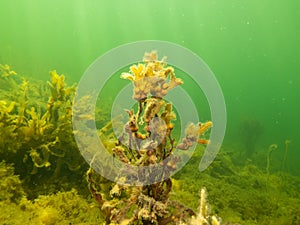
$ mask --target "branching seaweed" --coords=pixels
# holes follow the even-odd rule
[[[138,170],[140,186],[131,186],[130,182],[134,175],[127,171],[127,177],[122,176],[117,178],[116,183],[111,182],[96,174],[93,169],[89,169],[87,175],[87,179],[91,193],[98,203],[106,219],[106,224],[176,224],[182,221],[187,221],[197,213],[181,204],[169,200],[169,195],[172,188],[172,180],[170,177],[180,161],[180,157],[174,154],[175,149],[186,150],[191,147],[194,143],[207,144],[208,140],[198,138],[203,135],[212,125],[210,121],[205,123],[189,124],[186,130],[185,136],[182,141],[178,144],[172,134],[174,127],[173,121],[176,119],[176,114],[172,108],[172,103],[165,101],[163,98],[170,90],[183,83],[181,79],[176,77],[172,67],[168,67],[165,61],[166,57],[158,61],[156,52],[145,53],[144,62],[130,67],[130,73],[122,73],[121,78],[131,80],[134,86],[133,95],[133,99],[137,101],[138,107],[136,111],[133,109],[125,110],[128,116],[128,120],[123,126],[123,130],[120,136],[114,137],[110,122],[100,130],[99,135],[105,145],[108,149],[117,159],[126,164],[137,166]],[[146,171],[142,168],[159,164],[164,168],[163,172],[156,174],[150,169],[146,175],[141,175]],[[150,175],[152,180],[151,184],[142,185],[145,179],[149,179]]]

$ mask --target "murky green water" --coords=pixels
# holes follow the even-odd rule
[[[255,165],[255,159],[262,169],[266,167],[266,157],[269,145],[277,143],[278,147],[271,155],[271,172],[281,171],[300,176],[300,138],[298,128],[300,121],[299,117],[300,55],[300,2],[295,0],[281,1],[238,0],[218,1],[206,0],[168,1],[138,1],[68,0],[64,1],[54,0],[15,0],[7,1],[1,0],[0,13],[1,28],[0,43],[0,64],[9,64],[12,69],[24,75],[45,81],[49,79],[49,71],[56,69],[59,74],[65,74],[67,83],[78,82],[86,69],[96,58],[113,48],[130,42],[144,40],[162,40],[176,43],[190,49],[203,59],[213,71],[222,88],[226,103],[228,115],[224,149],[232,149],[242,156],[232,163],[239,164],[249,158]],[[203,100],[203,95],[196,91],[190,94],[194,100],[198,98]],[[205,102],[204,118],[210,119]],[[121,86],[127,83],[122,80],[119,84]],[[285,141],[290,141],[287,147]]]

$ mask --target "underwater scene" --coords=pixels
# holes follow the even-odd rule
[[[113,1],[95,0],[13,0],[7,1],[1,0],[0,17],[2,28],[0,39],[0,225],[28,224],[33,225],[94,225],[98,224],[117,225],[172,225],[300,225],[300,136],[297,128],[300,124],[299,110],[300,82],[300,2],[295,0],[280,1],[212,0],[163,1],[153,0],[117,0]]]

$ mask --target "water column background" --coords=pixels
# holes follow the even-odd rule
[[[49,79],[49,71],[55,69],[60,73],[64,73],[69,84],[78,81],[88,66],[99,56],[119,45],[134,41],[153,39],[174,42],[192,50],[208,64],[215,74],[223,90],[227,105],[228,121],[224,146],[235,148],[234,151],[238,151],[240,121],[249,118],[254,119],[263,125],[263,132],[257,144],[258,151],[267,151],[268,145],[275,143],[279,145],[274,155],[280,162],[284,153],[286,140],[290,140],[287,170],[296,175],[300,169],[299,101],[300,71],[300,3],[296,0],[275,2],[270,0],[262,1],[256,0],[248,1],[234,0],[222,1],[200,0],[174,1],[169,0],[163,1],[154,0],[148,1],[127,0],[129,1],[69,0],[62,1],[56,0],[12,0],[8,1],[0,0],[1,5],[0,10],[1,31],[0,40],[0,63],[9,65],[21,74],[44,80]],[[192,99],[199,99],[200,109],[203,96],[200,90],[193,86],[193,81],[185,83],[196,90],[192,92]],[[118,85],[122,86],[124,81],[118,81]],[[208,113],[202,118],[210,118]]]

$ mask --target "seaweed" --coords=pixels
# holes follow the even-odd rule
[[[22,185],[21,180],[20,180],[18,175],[15,175],[13,166],[2,161],[1,163],[0,161],[0,201],[12,202],[17,203],[25,196],[25,193],[22,187]]]
[[[0,201],[0,224],[25,224],[48,225],[52,225],[56,224],[59,225],[74,224],[93,225],[100,224],[103,219],[96,214],[98,210],[94,203],[88,202],[78,194],[76,190],[74,189],[69,191],[59,192],[55,194],[41,195],[32,201],[24,197],[21,199],[17,205],[11,202],[6,202]]]
[[[85,170],[78,170],[82,167],[87,167],[78,149],[74,139],[71,121],[73,99],[76,88],[76,85],[68,87],[65,82],[64,75],[58,75],[55,70],[50,72],[51,80],[45,84],[27,79],[10,70],[9,65],[2,66],[1,64],[0,69],[1,74],[0,79],[1,84],[6,88],[1,90],[0,109],[0,157],[10,163],[14,163],[16,172],[20,174],[20,178],[24,181],[24,185],[30,190],[36,190],[28,195],[33,197],[38,195],[38,189],[42,191],[45,183],[57,184],[57,187],[52,186],[54,191],[59,189],[59,184],[63,185],[63,181],[59,177],[62,170],[67,170],[63,173],[78,171],[78,175],[82,176]]]
[[[239,149],[222,148],[217,157],[209,168],[202,173],[194,173],[197,168],[203,150],[199,146],[193,156],[186,166],[173,177],[176,183],[171,197],[181,202],[196,211],[198,205],[198,199],[194,197],[198,194],[199,186],[205,186],[209,192],[210,202],[214,202],[211,208],[211,214],[219,215],[222,219],[222,224],[240,224],[249,225],[260,224],[264,225],[271,224],[278,224],[282,225],[287,224],[291,225],[299,223],[299,213],[300,195],[299,191],[300,183],[299,177],[297,177],[284,173],[284,177],[279,167],[277,171],[273,170],[267,176],[265,162],[267,151],[263,157],[265,163],[263,167],[259,167],[249,160],[246,164],[240,165],[237,161],[236,157],[242,157],[237,150]]]
[[[128,115],[128,120],[123,126],[123,130],[118,137],[114,137],[110,122],[101,129],[99,135],[107,149],[122,163],[136,166],[139,174],[137,178],[128,166],[120,170],[120,174],[113,183],[98,175],[91,167],[87,173],[87,179],[91,193],[98,203],[105,218],[106,224],[177,224],[181,222],[189,222],[194,215],[194,224],[205,224],[202,219],[209,216],[203,211],[206,205],[203,199],[201,211],[197,217],[196,212],[180,203],[169,198],[173,183],[170,177],[180,161],[180,156],[175,154],[175,150],[185,151],[196,143],[203,144],[209,144],[208,140],[199,138],[213,125],[211,121],[195,124],[191,123],[187,125],[184,137],[181,141],[175,140],[173,133],[176,114],[172,108],[172,103],[165,101],[163,97],[172,89],[182,84],[182,80],[176,77],[173,68],[167,66],[165,59],[157,60],[157,52],[145,53],[143,62],[130,67],[130,73],[122,73],[121,78],[133,81],[133,99],[137,101],[137,111],[133,108],[124,110]],[[161,165],[164,169],[160,174],[152,167],[154,165]],[[220,224],[214,216],[213,223],[206,219],[206,224]]]

